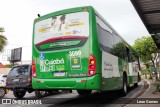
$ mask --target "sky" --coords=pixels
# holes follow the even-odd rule
[[[143,36],[149,36],[149,34],[130,1],[131,0],[0,0],[0,27],[4,27],[6,32],[2,33],[6,36],[8,40],[8,44],[5,48],[4,52],[0,54],[0,62],[4,63],[8,63],[9,62],[5,60],[8,55],[10,50],[14,48],[22,47],[22,61],[25,62],[30,62],[31,60],[32,48],[31,50],[32,42],[32,36],[33,22],[36,17],[37,19],[37,14],[43,15],[57,11],[69,8],[84,6],[93,6],[109,23],[130,45],[133,45],[135,40],[140,37]]]

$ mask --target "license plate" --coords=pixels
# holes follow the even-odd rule
[[[65,76],[65,72],[54,72],[54,76]]]
[[[18,79],[14,79],[13,82],[18,82],[20,80]]]

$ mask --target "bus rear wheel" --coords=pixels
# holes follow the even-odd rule
[[[35,95],[37,98],[41,98],[45,96],[46,96],[46,91],[35,90]]]
[[[78,94],[83,96],[84,95],[90,95],[92,91],[93,90],[77,90],[77,92]]]
[[[134,84],[134,87],[138,87],[138,82],[142,81],[141,80],[141,76],[140,78],[139,72],[138,75],[137,79],[138,79],[137,83]]]
[[[126,96],[127,94],[127,76],[124,75],[123,78],[123,87],[120,92],[121,97],[122,96]]]
[[[135,82],[134,87],[138,87],[138,83],[136,83]]]

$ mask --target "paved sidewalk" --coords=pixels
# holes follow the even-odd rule
[[[160,101],[160,93],[153,94],[153,92],[154,92],[156,88],[153,84],[155,80],[145,80],[148,82],[149,86],[149,87],[146,91],[145,93],[144,93],[140,96],[137,98],[159,98],[159,100],[154,99],[150,99],[148,100]],[[143,104],[137,104],[139,103],[135,104],[129,104],[124,107],[136,107],[134,106],[139,107],[160,107],[160,104],[145,104],[147,103]],[[140,101],[135,101],[138,102]],[[144,101],[146,101],[145,99]]]

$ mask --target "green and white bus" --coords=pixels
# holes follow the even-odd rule
[[[78,94],[83,95],[90,94],[94,90],[104,91],[111,90],[122,90],[121,93],[126,96],[127,90],[127,86],[136,85],[139,80],[140,70],[139,61],[138,57],[136,53],[119,35],[92,6],[86,6],[82,7],[68,9],[55,12],[42,16],[34,20],[33,32],[32,55],[32,80],[33,88],[39,91],[44,90],[61,90],[65,89],[70,90],[77,90]]]

